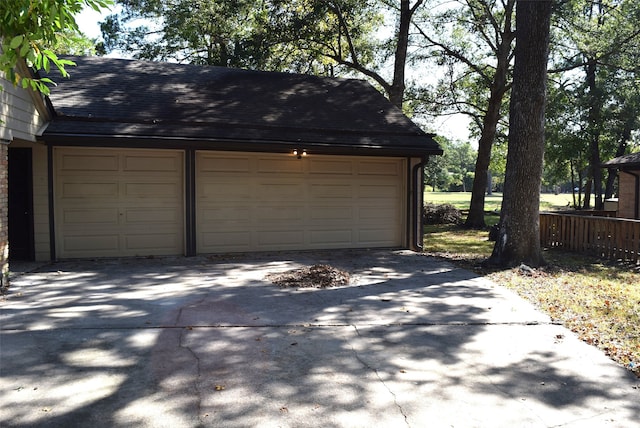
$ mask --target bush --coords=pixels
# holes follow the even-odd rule
[[[462,223],[462,212],[451,204],[443,204],[439,205],[428,203],[423,206],[423,220],[425,224],[454,224],[458,225]]]

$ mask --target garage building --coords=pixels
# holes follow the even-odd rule
[[[35,259],[204,254],[255,251],[385,247],[419,248],[422,238],[421,215],[424,165],[429,156],[443,153],[431,135],[422,131],[368,83],[353,79],[320,78],[315,76],[94,57],[77,57],[69,79],[60,79],[47,100],[52,117],[36,142],[15,145],[27,151],[33,203],[32,232],[27,239]]]

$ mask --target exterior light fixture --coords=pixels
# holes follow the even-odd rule
[[[298,149],[294,149],[292,153],[293,153],[293,155],[297,156],[298,159],[300,159],[304,156],[307,156],[306,148],[301,151]]]

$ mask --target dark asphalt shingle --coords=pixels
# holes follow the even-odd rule
[[[610,160],[602,164],[606,167],[615,167],[623,169],[640,169],[640,152],[630,154],[621,156]]]
[[[227,145],[242,149],[243,144],[260,145],[311,143],[330,151],[332,147],[342,150],[374,150],[381,155],[391,151],[413,156],[442,153],[431,135],[425,133],[369,84],[361,80],[326,78],[299,74],[279,73],[97,57],[73,57],[78,66],[70,68],[71,79],[56,79],[58,84],[49,97],[56,116],[44,134],[44,138],[121,138],[147,140],[198,140],[210,142],[216,148]]]

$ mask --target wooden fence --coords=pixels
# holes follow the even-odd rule
[[[540,224],[541,246],[551,248],[555,247],[573,251],[590,253],[600,257],[616,260],[630,261],[640,264],[640,220],[566,214],[540,213]]]

